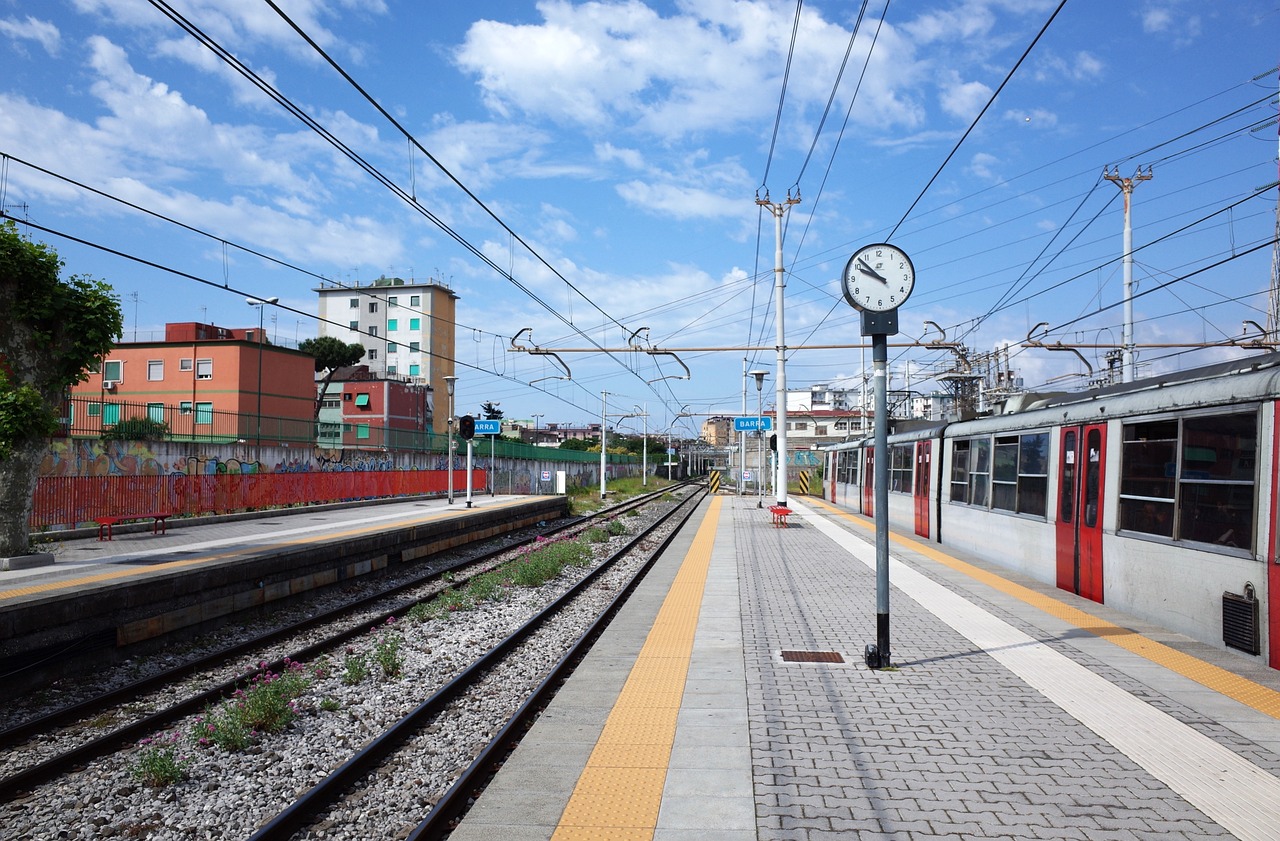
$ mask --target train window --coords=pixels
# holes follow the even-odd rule
[[[1252,550],[1255,500],[1256,417],[1255,413],[1196,417],[1127,425],[1124,430],[1119,517],[1122,530]]]
[[[1076,491],[1076,441],[1077,433],[1073,431],[1067,431],[1064,436],[1062,474],[1060,478],[1060,490],[1059,497],[1060,505],[1059,520],[1064,523],[1073,523]]]
[[[1084,525],[1089,528],[1096,528],[1099,514],[1100,481],[1102,453],[1102,445],[1101,432],[1096,428],[1090,428],[1086,434],[1084,453],[1084,472],[1083,515]]]
[[[969,496],[971,504],[984,506],[988,504],[991,473],[991,439],[984,438],[973,441],[971,465]]]
[[[1049,438],[1047,432],[997,437],[994,442],[994,455],[991,470],[991,508],[1041,516],[1046,516],[1047,497]],[[977,473],[977,458],[974,473]],[[979,504],[975,497],[974,504]]]
[[[1178,536],[1183,539],[1249,549],[1253,548],[1254,492],[1254,471],[1256,439],[1256,414],[1187,418],[1183,424],[1181,468],[1179,474]]]
[[[985,507],[988,503],[991,474],[991,439],[986,437],[953,441],[952,453],[951,480],[951,501]]]
[[[889,490],[893,492],[911,493],[912,487],[912,473],[914,454],[914,444],[896,444],[891,447],[890,476]]]
[[[1015,511],[1017,483],[1018,436],[996,437],[992,481],[992,508]]]
[[[1020,513],[1045,516],[1047,508],[1048,463],[1049,455],[1049,437],[1047,433],[1021,435],[1019,442],[1019,455],[1016,510]]]
[[[1174,525],[1178,422],[1173,420],[1125,425],[1123,434],[1122,459],[1119,506],[1120,529],[1172,538]]]
[[[858,484],[858,452],[853,450],[838,451],[837,472],[838,470],[837,481],[843,484]]]
[[[958,440],[953,442],[952,453],[951,484],[951,502],[968,503],[970,450],[971,440]]]

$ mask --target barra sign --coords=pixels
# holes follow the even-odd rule
[[[734,432],[752,432],[772,429],[772,417],[738,417],[734,419]]]
[[[476,419],[474,422],[474,431],[475,435],[501,435],[501,419],[496,419],[492,420],[486,419]]]

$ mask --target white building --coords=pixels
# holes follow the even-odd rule
[[[430,386],[441,410],[434,413],[435,432],[445,433],[447,416],[445,376],[454,374],[456,294],[442,284],[381,277],[367,285],[325,284],[315,290],[319,296],[319,336],[332,336],[348,343],[362,343],[367,350],[362,362],[375,377],[402,378],[411,382],[424,382]]]

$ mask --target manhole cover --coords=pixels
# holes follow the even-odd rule
[[[841,663],[845,662],[841,654],[833,651],[809,651],[783,650],[781,654],[783,662],[822,663]]]

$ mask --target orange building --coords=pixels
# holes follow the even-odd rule
[[[431,388],[420,378],[394,378],[383,376],[364,365],[337,370],[325,394],[319,418],[319,445],[328,447],[416,450],[430,447],[430,431],[433,413]]]
[[[116,345],[91,372],[90,379],[73,387],[67,421],[71,435],[96,437],[123,421],[148,421],[165,424],[170,438],[273,445],[294,442],[315,442],[315,384],[314,357],[294,349],[273,345],[259,328],[228,329],[200,323],[167,323],[164,341],[127,342]]]

